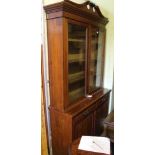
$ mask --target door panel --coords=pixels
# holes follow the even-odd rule
[[[104,39],[104,35],[103,30],[97,27],[90,27],[90,43],[89,47],[90,47],[89,53],[90,51],[89,55],[88,78],[88,93],[90,93],[95,90],[102,87],[102,82],[103,74],[102,76],[103,71],[103,67],[102,69],[103,63],[103,57]]]
[[[103,126],[103,122],[106,117],[108,114],[108,103],[109,101],[108,100],[104,102],[101,103],[103,104],[99,104],[101,105],[96,109],[95,116],[95,135],[100,136],[104,130]]]
[[[85,64],[86,64],[87,40],[87,27],[83,25],[77,24],[75,23],[77,22],[73,22],[68,23],[68,83],[69,103],[72,103],[81,97],[85,96],[85,87],[86,89],[85,82],[85,75],[86,69]]]
[[[87,109],[81,113],[73,119],[73,139],[75,139],[82,136],[83,135],[94,135],[94,112],[96,108],[96,104],[92,106]]]
[[[75,139],[84,135],[93,135],[94,132],[93,125],[94,114],[92,113],[90,114],[82,120],[76,123],[74,127],[74,139]]]

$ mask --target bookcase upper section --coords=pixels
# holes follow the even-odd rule
[[[106,31],[106,24],[108,23],[108,19],[101,14],[99,7],[89,1],[82,4],[77,4],[68,0],[64,0],[64,1],[46,6],[44,8],[46,13],[47,21],[47,33],[48,53],[49,73],[51,105],[54,108],[62,112],[71,109],[75,106],[80,107],[92,101],[102,95],[104,90],[103,85],[105,57]]]
[[[104,17],[101,12],[98,6],[93,3],[89,1],[85,2],[81,4],[76,3],[69,0],[64,0],[64,1],[57,3],[45,6],[44,7],[45,10],[47,15],[47,19],[55,18],[56,16],[59,17],[67,17],[69,13],[70,14],[73,14],[85,18],[96,21],[97,22],[101,23],[105,25],[108,23],[108,18]]]

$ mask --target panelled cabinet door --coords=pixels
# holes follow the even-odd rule
[[[94,119],[94,112],[89,113],[86,111],[83,113],[79,115],[81,116],[79,116],[74,120],[73,129],[73,140],[78,138],[84,135],[94,135],[94,123],[93,125]]]
[[[103,29],[98,27],[92,26],[90,28],[90,41],[89,48],[88,63],[88,93],[91,93],[97,89],[102,88],[103,86],[103,82],[102,84],[103,78],[103,62],[104,54],[103,56],[104,45],[105,39],[104,41],[105,35],[105,33]]]
[[[101,103],[101,105],[96,109],[95,116],[95,135],[100,136],[104,130],[103,126],[103,122],[106,117],[108,113],[108,100],[106,101]]]
[[[86,86],[85,82],[86,64],[87,43],[87,26],[79,22],[74,22],[76,21],[69,20],[68,23],[68,90],[69,104],[71,104],[75,102],[82,97],[86,96],[85,95],[85,90]]]

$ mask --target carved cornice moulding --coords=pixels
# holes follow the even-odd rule
[[[98,6],[93,3],[89,1],[85,2],[81,4],[78,4],[69,0],[64,0],[64,1],[57,3],[45,6],[44,7],[45,10],[47,14],[51,14],[53,13],[60,12],[65,13],[65,12],[73,14],[84,17],[84,18],[88,18],[92,20],[93,19],[102,23],[106,25],[108,22],[108,18],[104,17],[101,12]]]

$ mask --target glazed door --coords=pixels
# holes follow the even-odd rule
[[[69,104],[71,104],[78,100],[79,99],[85,96],[86,86],[86,81],[85,83],[86,77],[85,78],[86,73],[86,63],[87,45],[87,30],[88,32],[87,26],[78,22],[73,21],[69,20],[68,27],[68,94]]]
[[[104,64],[103,60],[104,56],[103,54],[105,38],[105,32],[103,28],[101,28],[93,26],[89,26],[85,24],[78,22],[70,20],[68,20],[68,104],[72,104],[79,100],[83,97],[88,97],[88,95],[92,93],[98,89],[103,87],[103,68]]]
[[[87,89],[88,94],[89,94],[98,89],[102,87],[103,87],[103,65],[104,67],[103,61],[103,57],[104,57],[103,53],[105,40],[104,41],[105,35],[105,33],[103,29],[98,27],[93,27],[93,25],[90,29],[90,37],[89,52],[88,69],[88,91]]]

